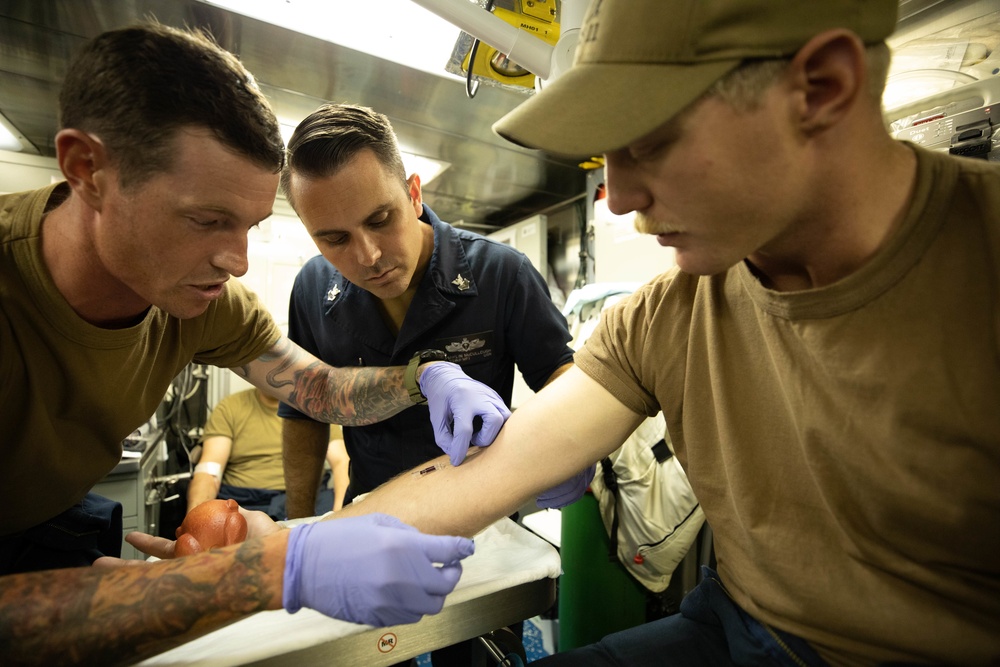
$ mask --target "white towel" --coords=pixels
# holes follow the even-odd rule
[[[281,610],[261,612],[142,662],[141,666],[196,665],[226,667],[264,659],[324,643],[367,630],[368,626],[332,619],[310,609],[303,609],[294,615]],[[505,517],[475,536],[476,552],[463,561],[463,574],[454,591],[445,600],[446,607],[532,581],[558,577],[560,573],[560,559],[556,550],[548,543]]]

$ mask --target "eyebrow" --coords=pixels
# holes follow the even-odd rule
[[[361,224],[366,224],[370,222],[375,218],[395,207],[392,202],[387,202],[372,210],[363,220]],[[310,235],[315,238],[328,235],[344,233],[344,230],[333,228],[328,229],[319,229]]]
[[[194,211],[210,212],[219,214],[227,218],[235,220],[237,217],[233,211],[227,207],[209,204],[200,204],[194,203],[183,207],[187,210]],[[258,224],[264,220],[272,216],[274,212],[273,208],[268,211],[266,215],[253,223]]]

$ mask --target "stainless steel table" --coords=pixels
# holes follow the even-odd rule
[[[229,667],[236,665],[280,666],[341,665],[372,667],[395,664],[421,654],[486,634],[492,631],[543,613],[553,605],[560,564],[558,552],[541,538],[508,519],[503,519],[476,536],[476,553],[463,562],[463,577],[439,614],[425,617],[417,623],[383,628],[376,628],[334,620],[306,608],[295,614],[278,611],[262,612],[140,663],[142,667],[188,666]]]
[[[549,578],[523,584],[448,607],[435,616],[426,617],[416,624],[370,629],[319,645],[247,664],[263,667],[285,667],[290,664],[299,667],[328,667],[335,664],[380,667],[394,664],[436,649],[483,635],[491,631],[538,615],[549,609],[555,601],[555,579]]]

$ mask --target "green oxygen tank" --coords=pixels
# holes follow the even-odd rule
[[[608,560],[609,539],[601,518],[598,501],[589,490],[579,500],[561,509],[561,542],[560,551],[563,572],[559,580],[558,603],[559,632],[558,651],[565,651],[596,642],[608,634],[643,624],[646,620],[646,589],[628,574],[620,562]]]

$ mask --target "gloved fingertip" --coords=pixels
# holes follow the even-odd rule
[[[461,537],[456,537],[456,550],[459,554],[459,558],[465,558],[474,554],[475,552],[475,543],[472,539]]]
[[[438,561],[447,564],[456,564],[475,553],[475,544],[474,540],[468,538],[456,536],[446,536],[449,541],[447,547],[449,554],[449,558],[444,558]]]
[[[481,447],[486,447],[493,443],[503,426],[503,422],[498,422],[495,420],[484,420],[483,426],[479,431],[475,433],[472,439],[472,444]]]
[[[465,460],[469,447],[472,443],[472,433],[460,440],[457,435],[454,442],[459,444],[454,444],[449,451],[449,458],[453,466],[458,466]]]

